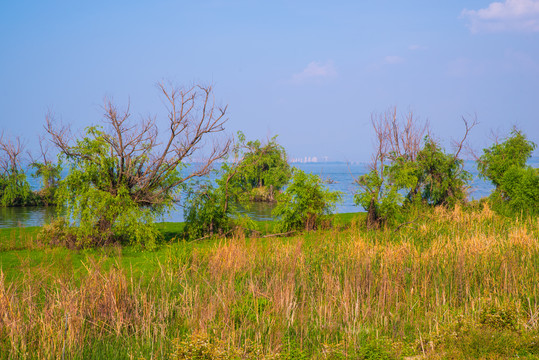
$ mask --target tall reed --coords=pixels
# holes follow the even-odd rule
[[[356,225],[344,230],[313,233],[285,239],[247,239],[240,237],[224,240],[213,240],[200,245],[182,243],[171,245],[164,259],[153,258],[156,264],[155,272],[142,274],[135,270],[123,258],[105,266],[105,258],[86,257],[82,273],[45,266],[40,270],[21,271],[21,276],[10,283],[0,271],[0,351],[2,358],[60,358],[64,347],[69,359],[87,357],[89,349],[100,349],[102,357],[134,358],[168,357],[179,346],[177,340],[191,334],[204,334],[227,349],[245,349],[256,346],[262,354],[277,356],[297,349],[312,357],[324,358],[328,348],[336,349],[343,357],[357,353],[374,341],[389,341],[393,356],[417,355],[443,350],[436,340],[461,319],[480,324],[486,311],[494,305],[515,310],[518,332],[537,332],[539,322],[539,267],[538,220],[533,218],[514,220],[499,217],[486,208],[478,212],[467,212],[457,207],[451,211],[440,208],[420,221],[398,230],[367,231]],[[190,252],[182,251],[188,245]]]

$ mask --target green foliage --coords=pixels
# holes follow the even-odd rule
[[[38,193],[40,200],[44,205],[50,205],[55,203],[55,195],[60,179],[62,168],[61,161],[57,164],[53,164],[47,161],[42,163],[40,162],[34,162],[29,165],[36,171],[32,175],[32,177],[41,179],[42,187]]]
[[[490,148],[485,149],[483,154],[478,161],[478,168],[481,176],[486,179],[490,180],[496,188],[490,198],[493,203],[496,210],[509,213],[518,213],[522,212],[535,213],[539,213],[539,171],[526,165],[526,162],[537,145],[527,139],[519,130],[513,129],[510,136],[501,143],[492,145]]]
[[[492,145],[491,147],[483,150],[483,154],[478,161],[478,169],[481,177],[490,181],[498,188],[503,182],[504,174],[512,167],[522,168],[526,167],[526,162],[529,158],[536,147],[536,144],[528,140],[524,134],[519,130],[513,129],[509,137],[505,139],[502,143]]]
[[[184,237],[191,239],[200,238],[208,234],[221,233],[228,231],[231,225],[228,213],[224,203],[225,199],[222,187],[216,188],[209,182],[197,187],[192,187],[188,189],[187,196],[184,207],[184,220],[185,224],[184,233]]]
[[[164,210],[172,204],[172,199],[168,198],[162,203],[153,207],[144,207],[135,200],[134,192],[138,189],[133,189],[127,181],[126,177],[122,177],[117,163],[118,159],[111,154],[110,146],[105,140],[105,134],[97,127],[89,127],[83,139],[77,141],[75,146],[70,150],[78,156],[65,155],[65,161],[69,166],[69,173],[61,182],[57,191],[58,203],[63,205],[68,216],[68,224],[79,226],[70,228],[76,237],[78,247],[101,246],[108,243],[125,241],[150,249],[154,248],[159,236],[158,232],[153,225],[154,218],[156,213]],[[164,181],[173,181],[178,176],[176,170]]]
[[[331,191],[324,186],[322,180],[319,176],[312,174],[308,174],[298,169],[294,169],[292,178],[285,191],[278,196],[278,204],[274,210],[274,215],[279,218],[277,226],[280,231],[287,231],[299,229],[313,230],[319,227],[322,223],[324,215],[330,214],[335,207],[336,203],[341,201],[341,193],[336,191]]]
[[[398,192],[398,187],[390,183],[388,179],[384,177],[379,171],[373,169],[368,173],[359,177],[357,181],[361,188],[354,196],[355,205],[359,205],[369,212],[369,217],[374,217],[369,221],[373,222],[384,221],[395,217],[400,212],[404,199],[401,193]],[[387,167],[383,172],[388,172]]]
[[[71,229],[65,218],[59,217],[48,224],[44,224],[42,228],[37,237],[40,242],[44,244],[55,246],[62,246],[68,248],[77,248],[77,239],[73,229]]]
[[[8,207],[11,206],[25,206],[34,204],[35,198],[30,188],[30,186],[26,178],[26,174],[18,169],[11,169],[11,171],[0,174],[0,206]]]
[[[507,197],[509,208],[514,212],[527,211],[525,212],[535,213],[539,213],[539,174],[538,169],[534,169],[530,167],[523,168],[511,167],[504,175],[501,181],[500,188],[501,192]]]
[[[238,205],[248,207],[252,201],[258,201],[271,202],[275,201],[275,194],[284,186],[291,176],[291,171],[284,148],[276,143],[276,137],[272,138],[266,145],[262,145],[260,141],[246,141],[245,136],[239,131],[238,136],[238,144],[233,151],[234,161],[223,163],[217,174],[217,179],[215,184],[208,182],[201,185],[197,183],[191,185],[187,190],[187,197],[184,209],[184,217],[186,224],[183,236],[190,239],[199,238],[213,234],[223,234],[230,230],[235,222],[243,221],[237,210]],[[249,223],[246,228],[251,228]]]
[[[225,163],[222,168],[223,176],[219,185],[227,187],[229,193],[234,201],[274,201],[275,194],[287,183],[291,176],[291,168],[287,160],[285,149],[276,142],[276,136],[267,142],[264,146],[259,140],[246,142],[245,137],[240,131],[238,134],[239,145],[236,149],[236,157],[241,159],[232,163]]]
[[[414,158],[406,154],[399,155],[391,154],[389,164],[383,164],[357,179],[361,189],[354,196],[355,203],[372,213],[374,217],[371,221],[378,222],[385,222],[391,219],[395,219],[409,204],[419,204],[431,206],[443,205],[450,206],[465,199],[467,183],[471,180],[471,175],[463,169],[463,161],[452,154],[448,154],[432,139],[426,136],[422,147]]]
[[[459,159],[455,155],[445,153],[441,147],[433,140],[427,137],[423,147],[417,156],[417,185],[413,188],[408,187],[409,193],[408,197],[410,200],[418,188],[421,192],[421,200],[430,205],[441,205],[452,206],[466,198],[466,187],[468,182],[473,178],[467,171],[463,170],[463,160]]]
[[[232,347],[217,339],[212,339],[205,333],[195,333],[181,341],[177,339],[173,341],[174,349],[170,359],[177,360],[236,360],[234,359],[257,360],[269,359],[272,358],[263,354],[259,346],[245,346],[241,348]]]
[[[391,347],[391,343],[389,341],[385,341],[381,339],[375,339],[366,342],[359,350],[357,359],[368,360],[386,360],[397,359],[390,351]]]

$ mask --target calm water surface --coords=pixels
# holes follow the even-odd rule
[[[359,163],[349,164],[341,162],[320,163],[292,164],[306,172],[320,175],[324,180],[328,180],[327,187],[332,190],[337,190],[343,192],[343,202],[337,206],[336,213],[360,212],[364,209],[353,204],[353,195],[357,189],[353,179],[367,172],[367,165]],[[32,207],[4,208],[0,207],[0,228],[5,228],[23,226],[39,226],[50,221],[56,214],[56,209],[52,207]],[[491,185],[478,178],[474,162],[468,161],[465,166],[474,176],[470,191],[470,198],[477,199],[489,195],[492,189]],[[265,203],[255,203],[242,211],[255,220],[268,220],[272,218],[271,213],[273,206]],[[169,213],[159,218],[158,221],[175,222],[183,222],[183,209],[178,206]],[[35,188],[39,188],[39,183],[30,183]],[[29,181],[35,181],[31,177]]]

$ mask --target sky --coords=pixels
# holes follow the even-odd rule
[[[228,106],[227,136],[231,136],[240,130],[250,139],[267,139],[276,135],[291,158],[314,157],[337,161],[369,161],[374,139],[370,118],[395,106],[400,117],[412,112],[419,121],[429,121],[432,133],[450,152],[450,140],[460,138],[464,132],[463,117],[480,121],[470,135],[471,145],[478,151],[492,143],[492,132],[504,137],[515,125],[539,144],[539,0],[398,1],[208,0],[186,1],[3,1],[0,5],[0,125],[6,136],[22,136],[30,148],[34,147],[47,113],[77,129],[102,122],[104,98],[112,99],[120,108],[128,104],[134,121],[149,116],[164,117],[164,105],[155,84],[163,80],[181,86],[196,84],[212,85],[217,103]]]

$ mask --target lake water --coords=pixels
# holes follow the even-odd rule
[[[337,206],[336,213],[362,212],[363,208],[353,205],[353,195],[357,189],[353,179],[367,172],[367,165],[360,163],[349,164],[342,162],[323,162],[321,163],[295,163],[294,166],[307,172],[319,175],[324,179],[332,179],[327,185],[329,189],[343,192],[343,202]],[[39,226],[50,221],[56,215],[56,209],[52,207],[30,207],[4,208],[0,207],[0,228],[5,228],[21,226]],[[465,162],[465,168],[472,173],[474,177],[470,191],[470,198],[477,199],[489,195],[492,189],[491,185],[477,177],[477,170],[473,161]],[[251,217],[258,220],[266,220],[271,219],[272,206],[264,203],[256,203],[243,211]],[[179,206],[167,214],[159,218],[158,221],[175,222],[183,222],[183,209]],[[39,184],[34,179],[30,178],[32,188],[38,188]]]

